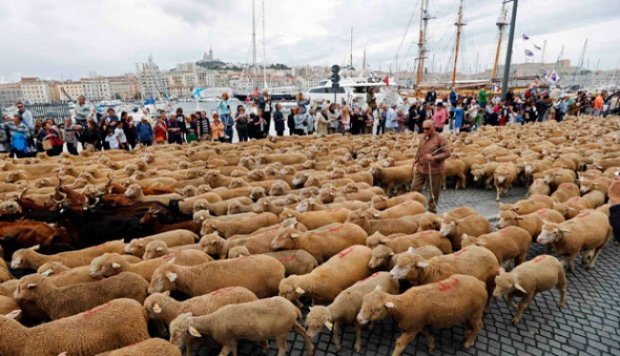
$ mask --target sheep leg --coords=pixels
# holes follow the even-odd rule
[[[500,188],[496,186],[496,201],[500,201]]]
[[[562,268],[558,273],[558,282],[557,287],[560,292],[560,299],[558,305],[560,309],[565,305],[566,296],[567,292],[567,284],[565,272]]]
[[[261,341],[261,348],[264,354],[266,354],[268,353],[269,345],[269,341],[267,340],[263,340],[265,341]]]
[[[596,249],[592,258],[589,262],[588,266],[587,264],[587,269],[589,269],[593,268],[597,259],[599,255],[602,250],[602,247],[601,247],[597,249]]]
[[[226,356],[230,354],[232,350],[234,356],[236,356],[236,342],[234,342],[234,347],[231,345],[223,345],[223,347],[220,352],[219,355],[220,356]],[[232,345],[233,341],[231,341],[231,343]]]
[[[513,303],[514,294],[515,293],[511,292],[507,294],[507,295],[504,299],[509,309],[510,308],[516,308],[516,306],[514,302]]]
[[[413,330],[415,331],[405,332],[402,334],[397,338],[395,347],[393,351],[392,356],[400,356],[405,349],[408,345],[415,337],[419,331],[420,330]]]
[[[192,344],[191,346],[192,341],[191,338],[189,338],[186,340],[185,347],[185,355],[187,356],[191,356],[192,352]]]
[[[525,253],[521,255],[516,257],[514,260],[514,267],[518,266],[519,265],[524,262],[527,256],[527,252],[525,252]]]
[[[523,297],[523,299],[519,302],[516,314],[515,315],[512,320],[512,324],[515,326],[518,324],[522,317],[523,312],[529,305],[535,294],[533,293],[527,295]]]
[[[432,352],[435,348],[436,347],[435,340],[430,331],[426,328],[421,331],[421,334],[426,338],[427,342],[427,348],[429,352]]]
[[[277,335],[276,340],[278,347],[278,356],[284,356],[286,355],[287,347],[287,335],[286,333],[278,336]]]
[[[307,353],[308,356],[312,356],[314,351],[314,346],[311,339],[310,338],[307,334],[306,330],[297,322],[296,321],[293,325],[293,331],[302,336],[304,339],[306,345]]]
[[[568,268],[570,272],[574,272],[574,259],[576,255],[577,254],[573,254],[565,256],[565,264]]]
[[[463,345],[464,349],[468,349],[473,346],[478,335],[482,327],[483,321],[482,321],[484,310],[483,308],[480,308],[470,319],[466,321],[466,329],[465,333],[466,337]]]
[[[356,336],[355,341],[354,350],[356,353],[360,353],[362,349],[362,337],[361,339],[362,325],[357,322],[355,322],[354,324],[355,338]]]
[[[333,325],[333,331],[332,333],[335,346],[336,350],[339,352],[342,346],[341,342],[342,342],[341,338],[340,329],[340,321],[335,321]]]

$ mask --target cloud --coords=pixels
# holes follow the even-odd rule
[[[100,74],[109,75],[135,71],[135,63],[145,61],[151,53],[162,68],[171,68],[178,63],[198,60],[211,45],[217,57],[230,62],[251,62],[252,18],[252,0],[101,0],[95,1],[73,0],[5,0],[0,3],[0,32],[3,36],[0,58],[0,76],[7,80],[15,80],[18,73],[43,77],[78,79],[93,70]],[[265,0],[265,45],[266,61],[300,65],[306,64],[325,65],[349,62],[350,32],[353,27],[353,51],[355,66],[361,66],[362,51],[367,50],[367,61],[372,68],[412,69],[417,52],[420,1],[390,0],[293,0],[287,1]],[[523,48],[528,45],[520,40],[521,33],[526,33],[540,46],[547,39],[545,60],[555,60],[564,44],[564,57],[577,63],[584,39],[589,38],[587,55],[592,69],[600,59],[600,69],[614,68],[620,55],[620,46],[615,45],[620,39],[620,6],[616,0],[600,0],[594,7],[591,1],[575,0],[568,5],[551,0],[522,0],[519,6],[513,62],[524,62]],[[465,23],[459,65],[460,71],[473,72],[477,56],[479,70],[489,67],[493,61],[497,39],[496,23],[502,1],[466,0],[464,14]],[[429,66],[446,70],[450,69],[454,48],[455,23],[458,7],[458,0],[432,0],[429,11],[436,18],[430,21],[428,30]],[[257,61],[263,61],[262,38],[261,0],[257,0]],[[413,20],[407,36],[402,37],[413,10]],[[403,44],[395,64],[396,52],[402,40]],[[537,51],[534,60],[538,60],[541,53]]]

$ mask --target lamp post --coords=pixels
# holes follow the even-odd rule
[[[512,1],[513,5],[510,26],[508,42],[505,64],[504,68],[504,72],[502,80],[502,89],[501,94],[502,100],[505,100],[508,89],[508,82],[510,74],[511,59],[514,39],[515,26],[516,22],[517,9],[518,5],[518,0],[507,0],[503,2],[506,3]]]

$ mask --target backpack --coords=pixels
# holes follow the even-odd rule
[[[8,140],[8,136],[6,127],[0,127],[0,143],[6,143]]]
[[[14,151],[23,152],[27,152],[28,148],[28,144],[27,140],[26,135],[20,132],[15,132],[12,138],[11,143],[11,147],[12,147]]]

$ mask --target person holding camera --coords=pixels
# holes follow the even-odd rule
[[[302,107],[298,106],[295,110],[294,122],[295,122],[294,132],[296,135],[300,135],[302,136],[307,135],[308,117],[308,113],[303,111]]]

